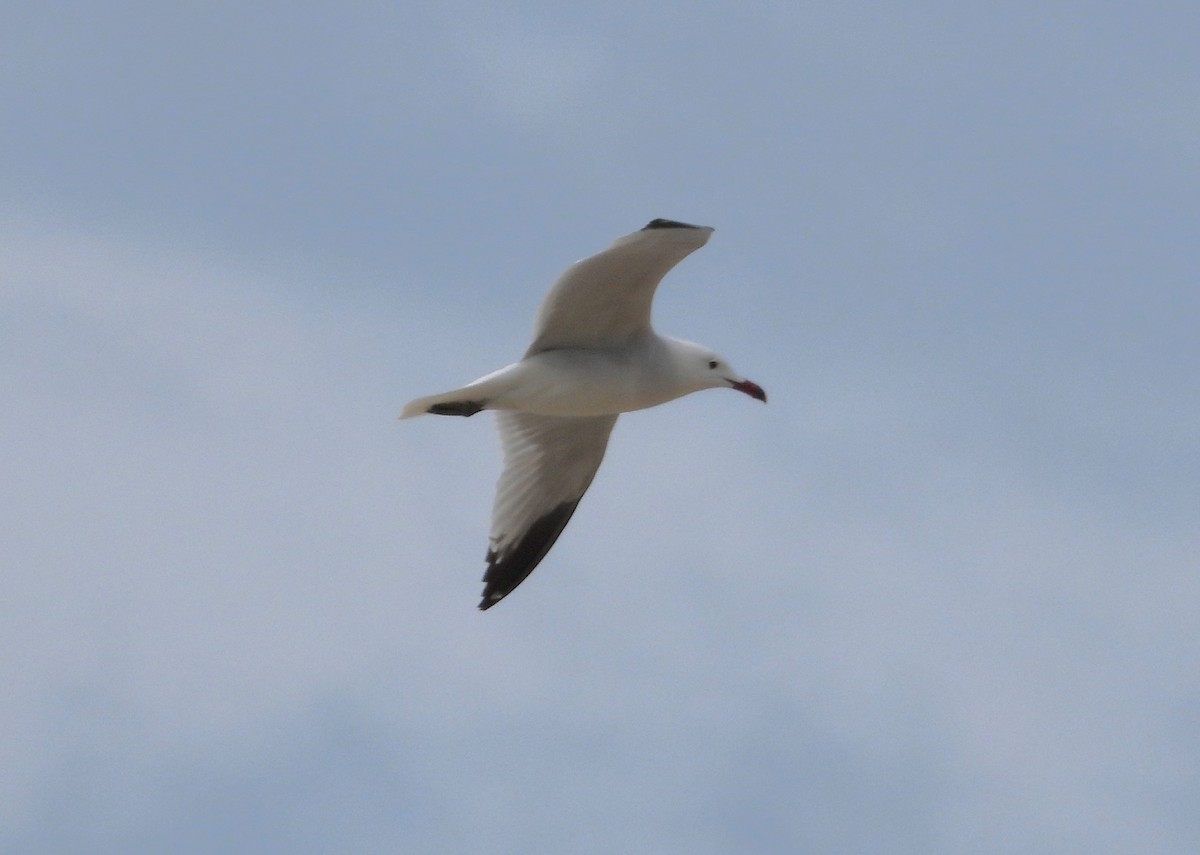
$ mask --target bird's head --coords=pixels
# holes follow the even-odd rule
[[[676,362],[683,376],[696,391],[712,388],[730,388],[735,389],[765,403],[767,399],[765,391],[757,384],[743,377],[735,371],[726,359],[704,347],[690,342],[676,341]]]

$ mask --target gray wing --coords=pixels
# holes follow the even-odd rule
[[[537,316],[533,341],[526,355],[561,347],[600,347],[617,346],[640,334],[650,332],[652,300],[659,281],[681,260],[707,242],[714,229],[658,219],[638,231],[617,239],[608,249],[575,263],[560,276],[545,298]]]
[[[599,468],[617,415],[581,418],[545,416],[498,410],[497,415],[504,455],[504,469],[498,484],[493,511],[483,595],[479,607],[486,610],[515,589],[541,561],[562,532]]]

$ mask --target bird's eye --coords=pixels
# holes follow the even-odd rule
[[[715,360],[709,360],[708,365],[709,369],[716,369],[718,366],[718,362]]]

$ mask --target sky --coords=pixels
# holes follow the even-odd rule
[[[872,2],[711,4],[10,2],[0,14],[0,670],[0,851],[28,853],[826,853],[1192,853],[1200,849],[1199,337],[1200,79],[1194,4]],[[769,405],[714,390],[620,419],[599,477],[549,558],[513,595],[486,613],[476,611],[499,448],[491,418],[395,420],[406,400],[457,386],[521,356],[543,292],[565,266],[658,216],[716,227],[712,241],[667,276],[654,309],[660,331],[709,344],[770,393]]]

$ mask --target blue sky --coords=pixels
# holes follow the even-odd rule
[[[1189,853],[1196,852],[1200,459],[1197,449],[1200,77],[1191,4],[957,3],[485,5],[41,3],[10,3],[0,15],[0,547],[7,592],[0,600],[0,849],[16,852],[570,852]],[[499,448],[490,419],[394,421],[404,401],[466,381],[520,356],[542,293],[564,265],[659,216],[716,226],[714,239],[668,277],[655,309],[661,331],[710,344],[770,392],[770,405],[710,392],[620,420],[602,472],[563,538],[525,586],[486,615],[475,611]]]

